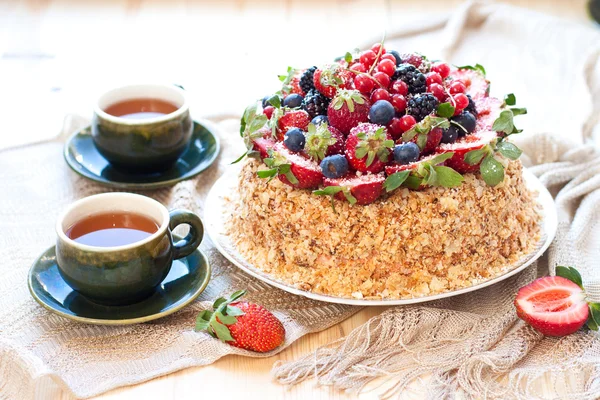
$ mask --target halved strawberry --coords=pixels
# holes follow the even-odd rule
[[[502,111],[502,107],[503,101],[493,97],[487,97],[474,100],[478,114],[476,126],[476,130],[491,130],[494,122],[498,117]]]
[[[384,126],[368,123],[362,123],[352,129],[347,137],[345,154],[351,167],[358,171],[364,172],[377,173],[383,170],[385,165],[389,160],[394,143]]]
[[[465,160],[465,156],[469,151],[478,150],[491,143],[497,136],[495,132],[488,130],[465,136],[454,143],[450,144],[442,144],[437,149],[437,153],[440,154],[450,152],[454,152],[454,155],[450,159],[446,160],[445,164],[460,173],[475,172],[479,170],[479,166],[481,162],[472,165],[467,163]]]
[[[415,162],[407,164],[403,164],[391,163],[385,167],[385,172],[388,177],[396,173],[410,170],[410,174],[402,184],[407,187],[414,190],[420,189],[429,186],[434,186],[455,187],[460,185],[463,180],[462,176],[455,171],[451,170],[444,165],[447,159],[452,155],[437,154],[433,154],[421,158]],[[387,189],[390,190],[388,185]]]
[[[339,64],[333,64],[318,69],[314,72],[313,81],[315,88],[321,93],[327,97],[332,98],[334,97],[338,89],[347,89],[351,88],[351,84],[353,80],[354,73],[342,68]]]
[[[334,186],[344,188],[335,195],[335,198],[342,200],[351,200],[353,196],[356,200],[356,203],[363,205],[373,203],[381,194],[383,190],[383,185],[385,181],[385,177],[383,173],[376,174],[350,175],[342,178],[334,179],[325,178],[323,183],[325,187]],[[348,197],[344,194],[344,190],[349,191],[349,193],[352,197]]]
[[[328,106],[327,112],[327,116],[330,124],[346,135],[349,133],[352,128],[362,122],[367,122],[371,105],[369,101],[366,97],[356,90],[340,90]]]
[[[563,336],[573,333],[581,328],[587,321],[589,314],[589,308],[582,288],[568,279],[558,276],[549,276],[540,278],[520,289],[514,301],[518,316],[544,335],[551,336]]]
[[[326,123],[322,123],[317,125],[309,124],[306,136],[305,152],[315,161],[319,162],[327,156],[330,155],[343,153],[344,149],[344,136],[340,131]]]
[[[278,122],[278,130],[277,134],[278,140],[282,141],[287,131],[292,128],[299,128],[305,132],[310,122],[310,116],[306,111],[302,110],[291,110],[286,112],[279,118]]]
[[[260,154],[261,159],[267,158],[269,157],[268,152],[268,150],[272,149],[275,145],[276,143],[273,139],[262,137],[258,138],[253,141],[253,148],[254,150],[259,152]],[[270,134],[270,129],[269,131],[269,136]]]
[[[466,85],[466,94],[469,94],[475,100],[481,98],[488,97],[489,95],[490,83],[480,71],[467,69],[455,69],[450,72],[449,78],[460,80]]]
[[[298,188],[316,188],[321,184],[323,177],[319,164],[300,154],[294,153],[290,151],[280,142],[273,147],[272,156],[281,164],[283,163],[291,165],[291,172],[298,182],[296,183],[292,183],[285,174],[278,174],[278,178],[285,184]]]

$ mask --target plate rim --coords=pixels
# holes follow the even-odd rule
[[[555,202],[548,190],[533,173],[523,166],[523,176],[528,187],[538,191],[536,200],[542,207],[542,220],[539,224],[545,227],[549,223],[549,229],[545,231],[546,235],[545,241],[529,259],[521,265],[503,274],[475,285],[443,293],[427,296],[404,299],[375,300],[371,299],[353,299],[320,294],[302,290],[282,283],[270,277],[265,273],[259,273],[238,262],[222,245],[218,239],[220,235],[211,222],[213,218],[204,218],[205,227],[209,237],[217,250],[234,265],[252,276],[270,285],[290,293],[311,299],[329,303],[359,306],[393,306],[423,303],[460,295],[482,289],[502,281],[524,270],[541,257],[553,241],[557,231],[558,219]],[[209,209],[212,203],[219,204],[219,198],[217,192],[219,185],[238,167],[231,167],[213,184],[206,198],[205,209]],[[546,197],[545,202],[539,201],[540,197]],[[549,206],[547,210],[543,205],[547,203]]]
[[[28,288],[31,295],[37,303],[47,310],[55,314],[73,321],[95,325],[118,326],[138,324],[156,320],[165,317],[178,311],[185,307],[198,298],[198,297],[206,288],[211,278],[212,273],[212,269],[207,256],[199,249],[194,250],[199,253],[206,266],[206,277],[191,296],[181,304],[164,311],[140,317],[119,320],[111,319],[101,319],[84,317],[68,314],[44,302],[37,294],[33,287],[33,270],[43,256],[55,246],[55,245],[49,247],[40,254],[31,265],[28,274]]]
[[[76,173],[83,177],[106,187],[121,189],[138,190],[148,190],[161,188],[173,185],[178,182],[193,178],[213,165],[221,150],[220,138],[216,133],[219,129],[215,124],[210,121],[203,119],[193,119],[193,123],[201,126],[205,128],[215,140],[216,150],[205,166],[196,171],[189,172],[179,177],[167,180],[145,183],[138,183],[116,182],[98,178],[98,175],[90,173],[87,169],[83,169],[80,164],[73,161],[69,154],[69,145],[75,137],[82,131],[92,126],[88,124],[72,133],[64,143],[63,153],[63,157],[68,166]]]

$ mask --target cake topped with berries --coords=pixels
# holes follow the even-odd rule
[[[520,132],[514,125],[514,117],[527,111],[516,107],[513,93],[500,100],[489,95],[490,84],[482,66],[453,66],[415,53],[401,54],[379,43],[359,54],[349,53],[329,64],[301,69],[288,68],[287,74],[281,75],[282,89],[250,105],[243,114],[240,132],[248,151],[236,161],[250,158],[243,166],[228,229],[240,252],[262,270],[282,281],[312,291],[346,297],[371,298],[400,298],[426,295],[464,287],[501,274],[535,246],[539,238],[539,216],[534,195],[526,188],[519,159],[521,152],[509,137]]]

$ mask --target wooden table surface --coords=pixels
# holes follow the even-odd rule
[[[0,148],[46,139],[59,133],[65,114],[72,113],[90,117],[93,102],[98,93],[113,86],[128,82],[161,81],[182,84],[190,92],[193,115],[203,116],[221,113],[239,114],[251,100],[275,90],[278,84],[275,74],[284,72],[287,65],[302,66],[309,60],[318,63],[356,47],[367,38],[380,36],[385,29],[390,30],[409,20],[452,11],[461,1],[453,0],[413,1],[397,0],[345,0],[227,1],[61,0],[0,0],[0,114],[2,118]],[[366,308],[348,320],[322,332],[305,336],[277,356],[261,359],[228,356],[209,366],[184,370],[135,386],[117,389],[98,397],[102,399],[194,399],[219,395],[227,398],[290,399],[347,398],[344,394],[329,388],[318,388],[311,382],[288,389],[270,382],[270,368],[276,360],[292,360],[344,335],[384,309]],[[591,25],[586,13],[584,0],[516,1],[507,2]],[[408,397],[421,398],[423,387],[417,386]],[[56,393],[55,398],[69,399],[65,393]],[[372,393],[362,396],[367,398],[376,396]]]

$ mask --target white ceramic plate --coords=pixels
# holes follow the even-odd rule
[[[480,289],[508,278],[529,266],[544,253],[552,241],[556,233],[557,225],[557,215],[554,202],[550,194],[542,184],[532,173],[525,169],[523,175],[529,189],[538,192],[537,200],[542,207],[541,233],[539,242],[534,250],[520,259],[513,267],[504,274],[469,287],[434,295],[402,299],[356,299],[324,295],[298,289],[256,268],[240,254],[224,231],[226,214],[224,197],[234,197],[238,180],[239,166],[233,166],[216,182],[209,192],[205,205],[205,210],[211,210],[205,213],[203,222],[209,235],[215,246],[228,260],[249,274],[264,282],[288,292],[321,301],[333,303],[362,306],[379,306],[404,305],[425,302],[458,295]]]

